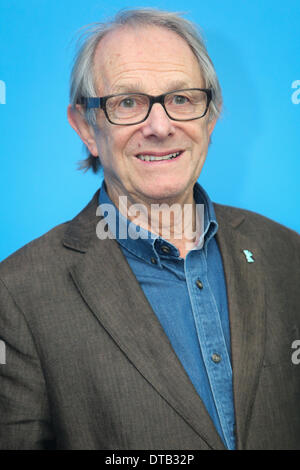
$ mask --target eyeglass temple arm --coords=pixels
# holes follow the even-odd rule
[[[96,97],[91,97],[87,98],[85,97],[81,97],[78,104],[80,104],[84,106],[88,109],[95,108],[102,108],[103,104],[102,102],[102,98]]]

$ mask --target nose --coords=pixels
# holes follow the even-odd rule
[[[152,107],[151,111],[148,117],[144,122],[141,129],[144,137],[156,136],[161,139],[165,138],[169,136],[173,135],[175,130],[174,123],[167,115],[163,107],[160,103],[154,103]]]

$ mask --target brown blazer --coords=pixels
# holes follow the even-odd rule
[[[70,222],[60,225],[7,258],[0,266],[0,337],[6,343],[6,364],[0,364],[0,449],[177,449],[225,449],[223,444],[203,404],[171,346],[169,341],[115,240],[99,240],[96,235],[98,192],[89,205]],[[234,402],[236,417],[237,449],[300,449],[300,366],[292,363],[292,342],[300,338],[300,284],[299,280],[300,238],[296,233],[257,214],[225,206],[215,205],[219,228],[217,238],[223,259],[228,293],[233,371]],[[251,250],[255,263],[247,263],[243,249]]]

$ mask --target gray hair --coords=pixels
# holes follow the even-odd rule
[[[149,8],[144,8],[140,9],[120,10],[113,19],[106,22],[94,23],[86,28],[84,33],[81,37],[82,43],[76,55],[71,75],[70,86],[70,102],[73,108],[79,103],[82,97],[93,97],[97,96],[93,66],[93,62],[96,49],[100,41],[107,33],[115,30],[123,26],[137,27],[142,26],[157,26],[165,28],[176,33],[186,41],[197,58],[205,83],[205,88],[212,88],[213,94],[212,100],[209,111],[209,119],[218,118],[221,112],[222,96],[220,85],[212,62],[209,56],[200,33],[195,25],[190,21],[183,18],[177,13],[170,12]],[[80,162],[80,169],[87,170],[91,168],[96,174],[101,167],[100,159],[93,156],[88,152],[88,157]],[[96,126],[96,109],[89,109],[85,111],[85,116],[88,124],[94,127]]]

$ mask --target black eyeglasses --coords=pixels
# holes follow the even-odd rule
[[[160,103],[163,107],[168,117],[173,120],[178,121],[190,121],[204,117],[207,112],[210,103],[212,99],[212,89],[191,88],[193,89],[184,89],[176,90],[156,96],[148,95],[144,93],[124,93],[99,97],[82,97],[78,103],[86,107],[86,109],[101,108],[104,112],[106,117],[111,124],[118,125],[132,125],[141,123],[147,119],[151,111],[153,104]]]

